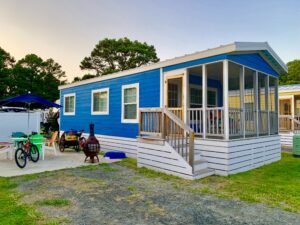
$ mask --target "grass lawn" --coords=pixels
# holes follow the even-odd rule
[[[300,158],[294,158],[290,153],[283,153],[281,161],[247,172],[227,177],[212,176],[207,178],[195,181],[190,181],[167,175],[144,168],[137,168],[135,159],[127,159],[117,163],[119,166],[126,167],[135,171],[135,173],[142,176],[142,178],[159,179],[160,183],[169,182],[174,187],[192,194],[205,193],[215,195],[219,197],[226,198],[236,199],[248,202],[264,203],[272,207],[278,207],[288,211],[300,213]],[[45,176],[54,177],[61,176],[64,180],[64,170],[51,172],[14,178],[0,178],[0,224],[57,224],[66,223],[66,218],[55,218],[50,220],[44,215],[38,212],[37,208],[46,206],[55,207],[72,207],[71,201],[66,198],[46,198],[41,200],[25,204],[21,199],[29,193],[18,193],[15,188],[19,185],[30,180],[44,179]],[[113,165],[103,164],[98,166],[89,166],[83,167],[87,170],[94,170],[102,173],[113,174],[119,172]],[[85,189],[96,185],[100,191],[106,180],[90,183],[87,179],[80,182],[78,187]],[[79,178],[74,176],[67,176],[68,180],[73,183],[79,182]],[[129,191],[133,191],[138,188],[133,184],[127,187]],[[82,168],[68,170],[75,172],[84,169]]]
[[[300,158],[295,158],[289,153],[282,153],[282,160],[250,171],[226,177],[214,176],[209,177],[195,181],[188,181],[148,170],[144,168],[137,169],[137,171],[149,177],[153,176],[154,177],[159,176],[163,179],[172,181],[180,188],[185,188],[189,191],[195,193],[206,193],[215,195],[219,197],[235,199],[250,202],[263,203],[273,207],[278,207],[288,211],[300,213]],[[134,160],[120,162],[122,164],[136,169],[135,162]]]

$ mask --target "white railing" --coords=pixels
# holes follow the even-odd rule
[[[271,111],[269,112],[270,122],[270,134],[278,134],[278,112]]]
[[[247,109],[246,111],[245,109],[245,135],[248,136],[256,135],[257,134],[256,129],[256,111]]]
[[[234,136],[238,136],[242,135],[242,130],[241,117],[242,109],[238,108],[229,108],[229,135],[233,137]]]
[[[267,135],[268,133],[268,112],[266,111],[259,111],[258,114],[258,118],[259,130],[259,134],[262,135]]]
[[[224,136],[224,111],[223,107],[215,107],[213,108],[207,108],[206,111],[206,116],[207,126],[206,133],[207,131],[207,136]]]
[[[188,118],[187,123],[190,127],[190,128],[194,130],[195,134],[200,135],[204,134],[203,133],[203,112],[202,108],[189,108],[188,110],[187,108]]]

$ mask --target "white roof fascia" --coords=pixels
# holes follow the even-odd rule
[[[282,67],[281,62],[284,64],[283,68],[286,68],[286,65],[282,61],[270,47],[267,43],[263,42],[236,42],[231,44],[219,46],[219,47],[198,52],[171,59],[166,60],[148,65],[143,66],[136,68],[118,72],[111,74],[93,78],[69,84],[59,86],[58,89],[60,90],[87,84],[116,78],[135,74],[165,67],[190,61],[198,59],[205,58],[213,56],[232,52],[268,50],[272,55],[279,62]]]

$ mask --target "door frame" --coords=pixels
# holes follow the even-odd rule
[[[187,69],[179,69],[181,70],[176,70],[165,72],[164,73],[164,86],[163,84],[164,90],[164,100],[163,107],[168,108],[167,106],[168,104],[168,81],[172,79],[181,78],[182,80],[182,88],[181,99],[182,103],[181,107],[182,111],[182,117],[184,122],[186,122],[186,113],[188,101],[187,97],[188,95],[187,91],[188,89],[187,84],[188,86],[187,78],[188,80],[188,76]]]

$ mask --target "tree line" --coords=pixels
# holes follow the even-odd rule
[[[59,98],[58,86],[67,83],[66,76],[60,64],[56,62],[51,58],[45,60],[34,54],[29,54],[18,61],[0,46],[0,99],[30,92],[36,95],[42,96],[53,102]],[[142,66],[159,61],[155,47],[144,42],[132,41],[127,38],[113,39],[106,38],[99,41],[91,52],[89,56],[83,58],[79,67],[84,71],[92,72],[79,77],[75,77],[72,82],[88,79]],[[281,74],[279,80],[280,85],[289,84],[300,84],[300,60],[295,60],[287,63],[289,73]]]

